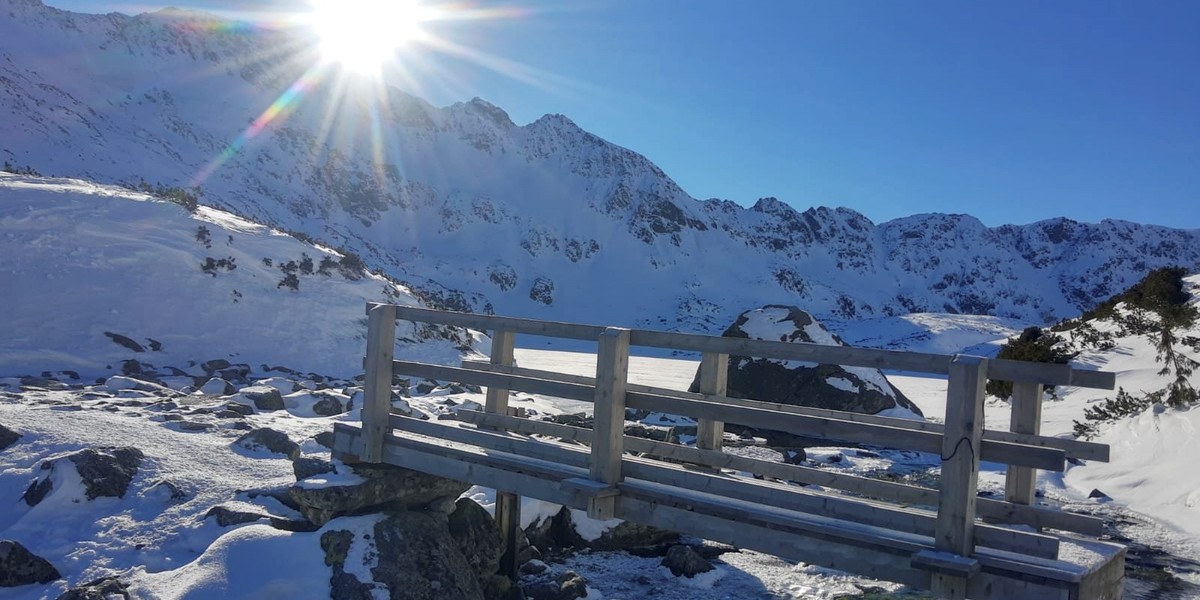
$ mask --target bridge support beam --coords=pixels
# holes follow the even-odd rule
[[[987,371],[987,360],[980,357],[960,355],[954,357],[949,367],[948,395],[941,457],[942,465],[939,487],[939,503],[935,534],[935,550],[967,559],[974,553],[974,526],[981,443],[984,426],[984,389]],[[943,572],[934,572],[931,582],[931,591],[940,598],[959,600],[966,598],[969,577]]]
[[[709,395],[724,396],[727,390],[729,354],[713,352],[704,352],[702,356],[700,371],[699,393]],[[720,450],[724,431],[724,422],[701,418],[697,424],[697,431],[696,448],[711,450]]]

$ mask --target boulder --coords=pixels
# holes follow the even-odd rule
[[[313,413],[322,416],[334,416],[346,412],[346,408],[341,399],[334,395],[327,393],[316,392],[312,395],[318,398],[312,407]]]
[[[878,369],[736,356],[729,356],[727,392],[728,397],[751,399],[800,406],[872,414],[891,409],[904,409],[921,416],[920,409],[891,384]],[[742,313],[722,336],[784,342],[794,342],[844,346],[843,342],[806,312],[794,306],[770,305]],[[698,392],[700,375],[698,371],[690,390]]]
[[[543,578],[523,585],[523,591],[527,600],[574,600],[588,597],[587,580],[573,571],[567,571],[553,578]]]
[[[332,462],[320,458],[308,457],[298,457],[293,460],[293,473],[298,481],[317,475],[336,472],[336,469]]]
[[[299,445],[282,432],[268,428],[259,428],[246,433],[232,443],[236,446],[252,452],[259,452],[264,451],[286,455],[290,458],[294,459],[299,455],[300,449]]]
[[[505,551],[503,537],[497,524],[489,512],[476,502],[468,498],[459,498],[455,504],[455,508],[448,516],[448,525],[449,531],[459,551],[466,559],[473,572],[477,574],[481,588],[487,589],[492,578],[499,569],[501,557]]]
[[[351,531],[331,530],[322,533],[321,544],[326,556],[325,561],[332,569],[331,594],[332,600],[357,600],[374,597],[386,587],[389,600],[483,600],[484,594],[476,574],[459,549],[447,526],[445,517],[423,512],[401,511],[389,513],[375,524],[372,534],[358,537]],[[361,582],[353,573],[360,572],[368,567],[373,581]],[[353,555],[369,561],[368,565],[346,565]],[[364,550],[352,552],[352,547],[361,544],[368,545]]]
[[[678,544],[670,548],[661,563],[662,566],[666,567],[677,577],[681,576],[691,578],[699,574],[715,569],[714,565],[689,546],[682,544]]]
[[[88,583],[70,589],[59,596],[56,600],[128,600],[132,597],[128,592],[128,587],[115,576],[110,576],[94,580]]]
[[[230,382],[218,377],[212,377],[200,387],[198,391],[203,394],[210,395],[226,396],[234,394],[236,390],[235,386]]]
[[[281,410],[285,407],[282,396],[278,390],[273,387],[267,386],[250,386],[240,390],[240,395],[251,403],[259,410],[270,411]]]
[[[596,538],[589,540],[584,538],[577,532],[576,521],[588,519],[585,512],[564,507],[551,518],[539,523],[532,523],[525,531],[530,544],[542,550],[586,548],[601,551],[625,550],[673,542],[678,539],[678,534],[670,531],[626,521],[621,521],[606,529]]]
[[[46,560],[35,555],[18,542],[10,540],[0,540],[0,587],[13,587],[37,583],[42,584],[61,578],[59,572]]]
[[[53,486],[52,474],[63,458],[70,460],[74,465],[84,485],[87,499],[92,500],[100,496],[123,497],[144,458],[144,454],[139,449],[131,447],[85,449],[57,459],[43,461],[39,469],[44,472],[26,489],[21,498],[30,506],[34,506],[41,502],[50,492]]]
[[[418,510],[434,504],[439,500],[459,497],[470,486],[459,482],[411,470],[384,464],[356,464],[351,467],[359,477],[357,481],[343,485],[310,485],[305,482],[299,482],[288,491],[304,516],[320,526],[338,516],[363,512],[375,508]]]
[[[13,445],[21,436],[20,434],[0,424],[0,451],[2,451]]]

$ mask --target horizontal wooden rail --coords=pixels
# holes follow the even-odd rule
[[[952,355],[871,349],[803,343],[769,341],[635,329],[630,332],[630,345],[696,352],[711,352],[735,355],[864,367],[942,375],[948,374]],[[595,341],[606,328],[600,326],[555,322],[397,306],[397,319],[496,331],[506,331],[543,336]],[[998,359],[989,360],[988,377],[992,379],[1035,382],[1045,385],[1064,385],[1103,389],[1114,389],[1115,373],[1075,369],[1070,366]]]
[[[713,396],[636,384],[627,384],[627,390],[697,400],[704,400],[819,417],[835,418],[849,421],[883,425],[942,434],[945,426],[939,423],[799,406],[753,400],[732,398],[725,396]],[[999,430],[984,430],[983,439],[1064,450],[1067,457],[1108,462],[1110,458],[1110,447],[1106,444],[1045,436],[1013,433]],[[494,365],[477,361],[463,361],[462,367],[467,369],[502,373],[593,386],[595,378],[520,367]]]
[[[626,476],[697,491],[758,502],[791,510],[827,515],[833,518],[905,531],[924,536],[933,536],[936,514],[926,510],[906,508],[762,481],[690,471],[676,465],[626,456],[622,460],[622,469]],[[583,468],[589,461],[588,451],[583,448],[465,428],[394,415],[390,424],[397,429],[428,437],[433,441],[451,441]],[[1057,555],[1058,541],[1052,537],[981,524],[975,526],[976,543],[994,548],[1053,559]]]
[[[911,558],[933,548],[929,537],[758,504],[734,498],[725,498],[636,479],[627,479],[619,484],[616,517],[670,530],[691,532],[700,537],[822,566],[858,572],[920,588],[930,587],[930,572],[911,567]],[[391,464],[580,509],[586,508],[586,500],[564,482],[588,477],[585,468],[457,443],[387,436],[384,445],[384,461]],[[1111,544],[1092,542],[1071,551],[1089,557],[1082,563],[1026,556],[979,546],[972,557],[980,563],[980,572],[969,581],[968,597],[1059,600],[1070,597],[1115,566],[1119,575],[1124,550]],[[335,425],[334,457],[354,462],[364,448],[360,429],[341,423]]]
[[[878,499],[923,506],[936,506],[939,492],[935,489],[886,481],[815,468],[739,456],[716,450],[706,450],[625,435],[625,448],[629,451],[712,467],[733,469],[782,480],[837,489]],[[1097,536],[1103,532],[1103,520],[1049,508],[1016,504],[980,497],[977,502],[978,513],[981,517],[1001,523],[1022,524],[1037,528],[1047,528]],[[456,419],[477,425],[501,428],[508,431],[549,436],[587,444],[591,442],[592,430],[555,423],[460,409],[455,414]]]
[[[705,400],[697,400],[626,390],[626,403],[628,407],[735,423],[770,430],[784,431],[804,436],[941,454],[941,434],[891,426],[780,412]],[[522,391],[590,402],[594,395],[593,388],[585,385],[499,373],[402,361],[394,361],[395,372],[401,374]],[[1066,454],[1060,449],[1040,447],[986,439],[982,445],[981,459],[1053,471],[1064,471]]]

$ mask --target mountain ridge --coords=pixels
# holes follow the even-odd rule
[[[390,87],[383,96],[343,72],[318,65],[310,34],[303,31],[256,29],[189,12],[140,15],[76,15],[29,0],[0,0],[0,109],[14,116],[0,125],[0,158],[14,165],[105,183],[159,182],[202,187],[202,202],[354,252],[395,278],[438,293],[454,308],[542,318],[718,332],[740,311],[768,303],[797,304],[824,319],[857,319],[925,312],[985,314],[1044,324],[1079,312],[1134,283],[1154,267],[1200,265],[1200,232],[1109,220],[1087,225],[1064,218],[989,228],[968,215],[914,215],[877,224],[853,209],[816,207],[801,211],[773,197],[747,208],[724,199],[695,200],[647,157],[586,132],[564,115],[548,115],[518,126],[503,109],[479,98],[441,108]]]

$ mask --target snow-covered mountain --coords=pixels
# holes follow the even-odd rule
[[[291,370],[346,377],[360,373],[365,341],[365,305],[369,300],[418,305],[408,289],[364,270],[349,256],[301,241],[280,232],[215,209],[200,206],[194,214],[176,204],[141,193],[74,180],[39,178],[0,173],[0,302],[4,340],[0,347],[0,374],[57,376],[76,381],[153,369],[160,375],[200,375],[231,366],[261,374]],[[455,362],[475,342],[460,332],[420,329],[407,322],[399,324],[400,350],[429,361]]]
[[[562,115],[548,115],[528,125],[515,125],[503,110],[479,99],[440,108],[391,88],[382,93],[334,69],[317,67],[313,41],[306,31],[247,27],[198,13],[171,10],[137,16],[73,14],[44,6],[37,0],[0,0],[0,158],[14,168],[109,183],[200,186],[203,201],[276,228],[305,234],[331,248],[346,248],[440,306],[544,318],[717,332],[744,309],[769,303],[798,305],[824,319],[877,318],[919,312],[987,314],[1038,324],[1074,314],[1134,283],[1152,267],[1200,264],[1200,232],[1114,221],[1086,225],[1065,219],[989,228],[967,215],[920,215],[877,224],[849,208],[797,210],[771,197],[746,208],[727,200],[696,201],[645,157],[587,133]]]

